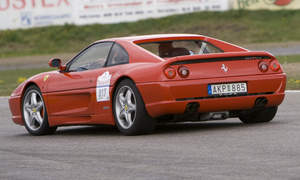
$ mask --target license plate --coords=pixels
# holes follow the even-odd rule
[[[211,95],[229,95],[242,94],[246,94],[247,92],[247,83],[228,83],[224,84],[209,84],[208,87],[208,94]]]

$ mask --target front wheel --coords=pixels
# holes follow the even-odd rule
[[[276,106],[274,107],[268,107],[263,109],[255,110],[251,110],[244,112],[240,114],[239,119],[244,123],[248,123],[246,124],[253,123],[260,123],[272,121],[275,116],[277,112],[278,107]]]
[[[144,103],[140,94],[134,83],[130,79],[125,79],[118,84],[114,93],[113,98],[113,109],[115,121],[118,128],[120,132],[126,135],[133,135],[149,133],[153,131],[155,127],[155,121],[147,113]]]
[[[37,86],[31,86],[25,91],[24,96],[22,102],[22,113],[25,126],[28,132],[33,135],[40,135],[51,134],[55,132],[57,127],[49,127],[48,118],[45,104],[43,99],[42,94]]]

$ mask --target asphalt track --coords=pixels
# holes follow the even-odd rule
[[[300,180],[300,92],[288,92],[286,98],[274,120],[270,123],[250,125],[243,125],[237,118],[225,121],[180,124],[162,125],[158,127],[154,134],[141,136],[126,137],[119,134],[115,128],[109,126],[89,127],[69,127],[59,128],[56,135],[36,137],[28,135],[23,127],[12,124],[6,97],[0,97],[0,180],[39,180],[82,179],[86,180],[105,179],[129,179],[156,179],[160,180],[169,179],[217,179],[240,180],[245,179]]]

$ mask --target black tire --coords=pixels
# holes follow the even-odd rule
[[[145,105],[141,96],[137,88],[133,82],[129,79],[125,79],[120,82],[117,86],[114,92],[113,97],[113,110],[115,122],[117,127],[122,134],[127,135],[135,135],[151,133],[155,128],[155,120],[149,116],[145,108]]]
[[[259,123],[270,122],[275,116],[277,112],[278,107],[276,106],[274,107],[268,107],[263,109],[255,110],[251,110],[244,112],[240,114],[239,119],[244,123],[250,124],[251,123]]]
[[[40,90],[37,86],[33,85],[30,85],[26,90],[22,99],[22,116],[26,130],[32,135],[43,135],[52,134],[56,131],[57,127],[49,127],[47,111],[46,108],[42,94]]]

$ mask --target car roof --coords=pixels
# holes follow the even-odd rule
[[[163,39],[177,39],[194,38],[208,38],[205,36],[193,34],[153,34],[151,35],[147,35],[133,36],[123,37],[111,38],[97,41],[97,42],[106,41],[125,41],[129,42],[144,41],[149,41]]]

